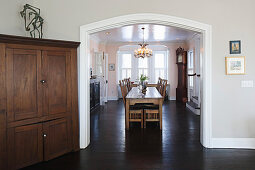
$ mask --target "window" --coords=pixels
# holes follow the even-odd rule
[[[128,53],[124,53],[120,55],[119,60],[119,72],[120,72],[119,76],[119,80],[123,80],[123,79],[131,77],[132,61],[132,54]]]
[[[188,74],[194,74],[194,62],[193,59],[194,61],[194,56],[193,51],[189,51],[188,54]],[[189,77],[189,85],[190,89],[193,89],[194,83],[194,81],[193,76],[189,76],[188,79]]]
[[[131,81],[135,81],[139,79],[140,75],[143,74],[149,77],[149,83],[157,83],[159,77],[163,78],[164,79],[168,79],[168,51],[153,51],[153,56],[149,58],[135,58],[133,55],[133,51],[119,51],[118,54],[118,80],[122,80],[125,78],[131,78]]]
[[[155,72],[154,81],[157,82],[159,77],[165,79],[167,79],[168,68],[167,65],[167,59],[166,52],[154,52],[154,58],[155,68]]]
[[[137,77],[140,77],[141,74],[148,76],[149,76],[148,71],[149,71],[148,62],[148,58],[138,58],[138,73]]]

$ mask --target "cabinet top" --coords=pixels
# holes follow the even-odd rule
[[[77,48],[80,44],[80,42],[68,41],[59,40],[45,39],[34,38],[19,36],[10,35],[0,34],[0,43],[5,43],[20,44],[31,45],[48,46],[60,47],[71,48]]]

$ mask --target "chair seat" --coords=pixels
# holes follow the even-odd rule
[[[142,106],[138,105],[130,105],[129,109],[132,110],[142,110],[144,108]]]
[[[142,105],[143,109],[158,110],[159,109],[159,105],[143,105],[143,107]]]
[[[137,103],[134,105],[153,105],[153,103]]]
[[[152,103],[138,103],[134,105],[130,105],[130,110],[136,110],[145,109],[158,110],[159,109],[159,105],[155,105]]]

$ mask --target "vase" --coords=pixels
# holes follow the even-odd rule
[[[145,81],[141,81],[140,84],[142,85],[142,89],[146,89],[146,85]]]

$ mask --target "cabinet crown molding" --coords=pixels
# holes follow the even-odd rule
[[[32,38],[28,37],[18,36],[10,35],[0,34],[0,43],[6,43],[31,45],[49,46],[59,47],[70,48],[77,48],[80,44],[80,42],[70,41],[57,40],[47,39]]]

